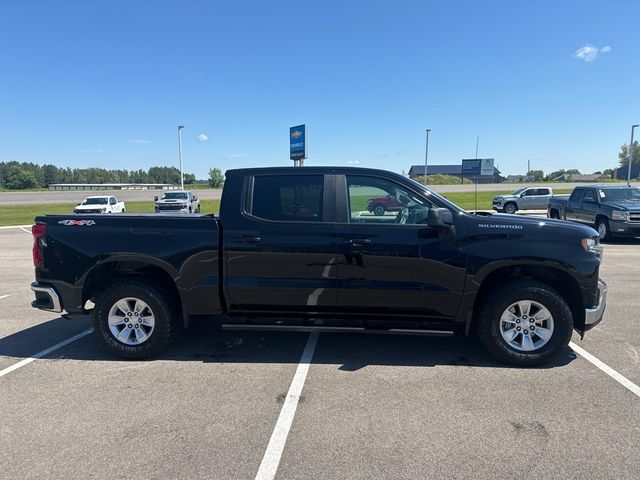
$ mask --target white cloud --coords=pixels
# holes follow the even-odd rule
[[[141,139],[131,139],[130,138],[129,143],[134,144],[148,144],[153,143],[149,140]]]
[[[207,135],[203,134],[200,134],[196,137],[199,142],[207,142],[209,139]]]
[[[599,53],[606,53],[610,52],[611,48],[610,46],[605,46],[600,48],[588,43],[579,49],[574,53],[574,57],[582,60],[586,62],[593,62],[597,58]]]

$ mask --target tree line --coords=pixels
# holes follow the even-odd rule
[[[84,168],[63,168],[48,164],[40,165],[33,163],[11,161],[13,162],[0,162],[0,188],[11,189],[44,188],[53,183],[159,183],[180,184],[180,172],[178,168],[154,166],[146,170],[123,170],[119,169],[111,170],[96,167]],[[194,184],[196,180],[195,174],[185,173],[184,184]]]

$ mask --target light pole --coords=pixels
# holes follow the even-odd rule
[[[427,179],[428,175],[427,171],[428,159],[428,155],[429,137],[430,129],[426,129],[426,139],[425,158],[425,162],[424,183],[425,187],[427,184]]]
[[[179,151],[180,173],[180,177],[181,191],[184,191],[184,176],[183,171],[182,150],[182,137],[181,132],[184,127],[185,126],[179,125],[178,128],[178,135]]]
[[[634,133],[634,129],[640,125],[636,124],[632,125],[631,132],[631,138],[629,148],[629,160],[628,169],[627,182],[627,186],[630,186],[631,174],[631,170],[633,158],[633,153]]]

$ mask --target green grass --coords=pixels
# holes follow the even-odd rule
[[[25,225],[32,224],[35,217],[48,214],[71,214],[75,205],[67,203],[62,204],[44,204],[22,205],[0,205],[0,226],[21,225]],[[136,202],[126,202],[127,213],[153,213],[154,209],[154,203],[149,201],[138,201]],[[220,202],[219,200],[201,200],[201,213],[218,213]]]

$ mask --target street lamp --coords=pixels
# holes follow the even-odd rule
[[[629,160],[628,169],[627,182],[627,186],[630,186],[631,174],[631,169],[633,158],[633,153],[634,133],[634,129],[640,125],[636,124],[632,125],[631,132],[631,138],[629,148]]]
[[[430,129],[426,129],[426,140],[425,157],[425,161],[424,182],[425,187],[427,184],[427,179],[428,173],[427,175],[428,156],[429,136]]]
[[[184,191],[184,176],[183,172],[182,151],[182,137],[181,132],[184,127],[185,126],[179,125],[178,128],[178,133],[179,151],[180,173],[180,177],[181,191]]]

